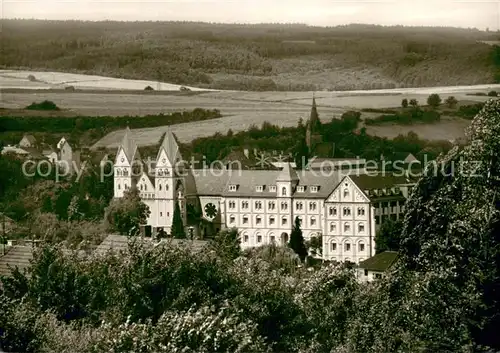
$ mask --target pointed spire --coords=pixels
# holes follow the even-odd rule
[[[178,161],[182,159],[178,143],[176,137],[172,131],[170,127],[167,127],[165,134],[158,153],[158,159],[163,148],[171,164],[174,165]]]
[[[316,101],[314,95],[313,97],[311,110],[310,117],[310,124],[312,125],[313,129],[317,123],[318,121],[319,123],[319,117],[318,115]]]
[[[298,181],[299,179],[297,174],[295,170],[292,168],[290,163],[286,163],[277,178],[276,181]]]
[[[130,163],[132,163],[133,160],[137,151],[137,146],[135,142],[132,138],[131,135],[132,135],[131,131],[128,126],[127,126],[125,130],[125,133],[120,146],[124,151]]]

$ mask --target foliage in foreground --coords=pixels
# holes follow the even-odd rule
[[[2,278],[0,333],[2,348],[8,351],[44,352],[54,351],[109,352],[131,351],[208,352],[256,351],[289,352],[375,352],[475,352],[478,345],[500,348],[496,333],[500,308],[498,296],[500,259],[499,183],[500,163],[497,153],[500,147],[500,101],[490,101],[473,122],[468,136],[470,143],[461,150],[457,148],[441,159],[446,173],[451,171],[452,162],[462,166],[462,174],[443,173],[433,174],[428,167],[407,205],[400,245],[402,258],[384,280],[365,285],[357,283],[353,270],[332,264],[315,271],[295,267],[295,271],[283,271],[281,267],[285,253],[264,248],[246,252],[240,256],[232,251],[235,239],[231,233],[218,239],[225,244],[196,254],[183,247],[143,247],[133,243],[127,252],[118,255],[108,254],[101,257],[79,257],[56,248],[41,249],[27,275],[16,272],[9,278]],[[464,161],[481,161],[474,178],[468,173],[479,165]]]

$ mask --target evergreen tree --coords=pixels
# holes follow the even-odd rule
[[[309,122],[311,130],[311,132],[319,132],[321,128],[321,122],[318,115],[316,103],[315,98],[313,98]]]
[[[186,237],[184,226],[181,216],[180,208],[178,203],[176,201],[176,203],[173,216],[173,220],[171,230],[171,236],[175,238],[181,239],[185,239]]]
[[[294,252],[298,255],[302,262],[303,261],[304,261],[308,253],[304,241],[301,228],[300,225],[300,219],[296,216],[294,228],[292,230],[289,243],[289,247],[294,250]]]
[[[297,169],[302,169],[306,167],[308,163],[309,151],[306,141],[302,138],[299,142],[295,149],[295,155],[294,157]]]

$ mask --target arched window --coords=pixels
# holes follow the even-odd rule
[[[143,189],[143,185],[141,183],[140,188],[141,192]]]
[[[348,189],[344,189],[344,197],[349,197],[349,190]]]
[[[336,227],[335,223],[331,222],[333,223],[330,223],[330,232],[334,232],[336,231]]]
[[[122,185],[118,184],[118,190],[121,190],[121,186]]]
[[[162,186],[160,182],[159,187],[159,191],[161,191],[162,190]]]
[[[359,223],[358,226],[358,232],[363,233],[365,231],[365,227],[363,223]]]
[[[346,232],[350,231],[350,225],[347,221],[345,224],[344,222],[344,231]]]
[[[286,187],[282,187],[282,196],[286,196],[287,195],[287,191]]]

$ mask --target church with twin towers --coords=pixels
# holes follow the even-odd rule
[[[340,172],[322,173],[312,170],[295,170],[292,164],[286,162],[280,170],[271,170],[194,168],[183,161],[176,137],[169,128],[166,132],[155,157],[152,161],[143,159],[128,127],[117,152],[114,167],[114,198],[121,198],[128,189],[136,187],[143,202],[149,207],[150,213],[143,230],[146,236],[154,236],[159,232],[170,234],[176,202],[179,204],[186,232],[200,238],[209,237],[222,229],[235,228],[239,231],[242,248],[256,247],[272,243],[285,245],[289,240],[296,218],[300,219],[304,240],[319,236],[322,240],[322,257],[326,260],[357,263],[375,255],[375,211],[359,176],[344,175]],[[189,212],[196,212],[199,216],[194,223],[188,216]]]

